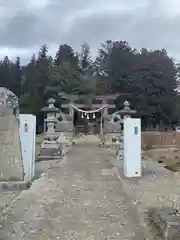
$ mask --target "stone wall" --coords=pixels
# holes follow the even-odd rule
[[[19,124],[17,119],[15,115],[10,115],[12,116],[1,116],[0,119],[0,181],[18,181],[23,180],[24,176],[23,175],[24,171],[23,170],[23,166],[21,153],[21,149],[19,131]]]
[[[180,132],[157,132],[153,131],[155,132],[142,132],[141,135],[141,145],[143,150],[148,150],[156,148],[167,148],[171,147],[180,148]],[[105,133],[103,137],[104,141],[104,144],[107,146],[114,146],[112,139],[115,138],[119,139],[120,133],[116,132],[108,132],[110,133]],[[117,144],[119,144],[118,141]]]
[[[180,147],[180,132],[167,132],[149,131],[145,131],[141,133],[142,145],[142,149],[149,150],[147,149],[158,148],[167,148],[171,146],[178,147]]]

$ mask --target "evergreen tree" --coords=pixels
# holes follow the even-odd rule
[[[143,125],[154,124],[167,124],[176,123],[180,120],[179,107],[180,102],[178,89],[179,89],[180,64],[175,64],[174,60],[168,56],[168,53],[163,49],[151,51],[143,48],[139,51],[133,48],[125,41],[113,41],[109,40],[103,43],[94,62],[90,55],[90,46],[86,43],[82,44],[81,53],[75,53],[74,49],[68,44],[60,45],[54,59],[48,55],[48,49],[45,44],[41,47],[37,57],[33,56],[28,64],[21,66],[19,57],[13,62],[7,56],[0,61],[0,86],[7,88],[14,92],[19,98],[21,112],[30,113],[37,115],[38,124],[42,122],[41,108],[43,107],[47,99],[52,96],[56,98],[60,107],[61,100],[57,94],[62,91],[68,94],[78,94],[87,93],[102,94],[113,93],[128,94],[126,97],[120,96],[117,100],[117,108],[121,108],[125,100],[129,100],[142,119]]]

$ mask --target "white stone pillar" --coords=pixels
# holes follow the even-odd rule
[[[124,121],[124,175],[129,178],[136,177],[141,177],[141,120],[138,118],[126,118]]]

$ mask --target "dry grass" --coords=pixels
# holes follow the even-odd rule
[[[148,150],[154,148],[165,148],[174,146],[180,148],[180,133],[178,132],[159,132],[155,131],[151,132],[146,131],[141,133],[143,134],[141,135],[142,139],[142,149]]]
[[[145,152],[145,155],[160,163],[164,163],[167,169],[168,169],[175,172],[180,170],[180,133],[176,132],[142,132],[142,148]]]
[[[40,135],[36,135],[36,156],[40,151],[40,147],[43,140],[43,134],[38,134]]]
[[[150,149],[152,150],[145,151],[145,155],[149,157],[155,161],[164,164],[166,168],[174,172],[180,171],[180,150],[176,149]]]
[[[144,131],[146,132],[142,132],[142,150],[144,150],[146,155],[151,158],[158,162],[158,161],[162,162],[166,165],[167,165],[169,169],[180,169],[180,151],[173,149],[180,149],[180,133],[176,132],[166,132],[148,131]],[[43,135],[37,135],[36,140],[36,154],[39,153],[40,149],[40,143],[41,145],[43,139]],[[113,148],[111,155],[112,153],[115,157],[116,156],[116,152]],[[100,141],[103,142],[103,136]]]

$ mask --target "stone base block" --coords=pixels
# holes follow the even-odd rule
[[[62,152],[63,151],[59,148],[41,148],[40,152],[36,159],[36,161],[49,160],[57,159],[61,158]]]
[[[149,219],[152,224],[156,229],[161,236],[162,236],[164,240],[179,240],[180,238],[180,214],[175,209],[171,208],[167,207],[169,208],[161,208],[163,209],[157,208],[153,208],[148,211]]]

